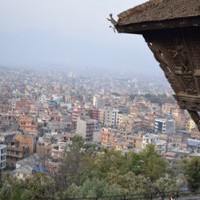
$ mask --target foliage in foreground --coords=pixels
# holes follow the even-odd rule
[[[199,190],[200,188],[200,158],[198,157],[194,157],[190,158],[186,164],[185,175],[188,185],[189,190],[193,192],[195,192]]]
[[[62,199],[78,197],[97,197],[130,194],[138,194],[143,193],[148,194],[157,191],[166,192],[179,189],[180,185],[177,181],[175,174],[172,174],[165,159],[158,154],[153,145],[149,145],[140,155],[134,152],[130,152],[122,154],[121,152],[104,149],[100,151],[96,151],[94,145],[84,144],[83,140],[79,138],[75,138],[70,152],[67,152],[57,173],[53,174],[45,173],[35,173],[32,177],[25,180],[18,180],[10,176],[3,176],[2,179],[3,183],[0,189],[0,199],[15,200],[23,200],[27,199],[34,200],[39,199],[41,200]]]

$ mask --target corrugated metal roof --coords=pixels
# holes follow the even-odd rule
[[[130,9],[118,15],[119,19],[118,21],[118,25],[125,25],[137,23],[148,22],[159,21],[177,19],[182,18],[195,17],[200,16],[200,0],[151,0],[147,2]]]

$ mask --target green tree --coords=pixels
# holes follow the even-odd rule
[[[186,165],[185,174],[186,179],[187,181],[188,187],[190,191],[194,192],[200,189],[200,158],[198,157],[192,157],[188,162]]]
[[[153,182],[160,178],[160,177],[164,177],[166,173],[168,170],[167,166],[167,162],[164,157],[160,156],[155,148],[155,145],[148,145],[143,151],[141,154],[142,158],[143,158],[142,162],[144,162],[143,167],[143,172],[145,176],[150,178],[152,182]]]
[[[0,199],[13,200],[21,200],[32,199],[30,192],[24,187],[24,181],[22,181],[12,177],[12,176],[5,174],[2,176],[3,184],[0,190]]]
[[[158,179],[153,183],[153,187],[157,189],[158,191],[167,192],[175,191],[179,191],[181,186],[181,183],[177,183],[179,182],[177,181],[176,177],[172,178],[168,177],[162,177]]]
[[[103,153],[97,154],[93,161],[94,163],[93,167],[91,170],[93,171],[93,175],[94,174],[101,179],[102,178],[106,178],[109,172],[113,172],[118,170],[119,171],[123,174],[124,173],[127,171],[126,164],[126,160],[124,155],[122,155],[122,153],[118,151],[114,151],[108,150],[105,149]]]
[[[64,190],[74,183],[74,184],[78,185],[82,184],[82,180],[81,179],[85,169],[87,166],[84,161],[84,154],[85,154],[82,148],[84,144],[84,140],[81,137],[77,136],[73,138],[72,145],[70,146],[70,150],[65,152],[65,154],[62,160],[58,170],[57,173],[54,174],[55,186],[55,191],[60,191]]]
[[[32,176],[33,177],[28,178],[24,181],[22,182],[21,187],[24,188],[25,191],[28,191],[24,194],[25,196],[30,195],[32,200],[36,200],[38,199],[45,200],[49,200],[54,199],[54,191],[51,189],[55,187],[54,182],[52,178],[46,174],[41,172],[37,172],[37,173]]]
[[[92,178],[94,179],[89,179],[85,180],[81,187],[74,184],[71,185],[63,194],[63,199],[68,198],[89,198],[100,197],[116,195],[121,195],[126,193],[124,191],[120,186],[116,185],[111,185],[106,182],[106,180],[100,180],[96,178]]]
[[[149,94],[150,93],[144,95],[144,97],[149,101],[153,103],[157,103],[161,105],[165,103],[170,103],[174,104],[175,102],[174,98],[172,96],[168,96],[165,94],[157,94],[159,95]]]
[[[110,185],[117,185],[121,188],[123,189],[126,194],[137,194],[146,193],[150,193],[153,191],[152,187],[152,183],[150,179],[145,177],[146,176],[140,175],[136,176],[133,172],[130,171],[125,174],[120,174],[120,172],[112,172],[108,174],[107,181]]]
[[[105,149],[97,152],[95,145],[87,144],[85,142],[81,137],[75,137],[70,148],[66,152],[58,170],[54,175],[43,173],[37,173],[23,181],[15,179],[11,176],[4,176],[2,180],[3,184],[0,190],[0,199],[13,200],[23,200],[28,199],[32,200],[39,199],[44,200],[73,198],[74,197],[80,198],[83,197],[100,197],[114,195],[123,195],[129,193],[134,194],[138,194],[142,193],[149,194],[155,191],[155,188],[162,190],[168,188],[167,191],[169,191],[171,187],[176,188],[177,184],[176,179],[166,178],[166,173],[168,173],[167,163],[165,159],[157,153],[154,145],[149,145],[139,154],[133,152],[123,153],[119,151],[112,151]]]
[[[127,167],[128,168],[127,171],[131,171],[132,172],[136,175],[139,175],[143,173],[144,169],[144,164],[143,157],[139,154],[131,151],[129,152],[125,155],[126,159]]]

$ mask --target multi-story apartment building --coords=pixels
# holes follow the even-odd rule
[[[151,144],[155,144],[158,140],[158,135],[154,134],[148,134],[150,133],[143,135],[142,140],[142,149],[146,148],[147,145]]]
[[[135,134],[137,135],[127,135],[126,141],[128,142],[130,146],[132,146],[136,149],[141,150],[142,148],[142,136],[144,135],[140,134]]]
[[[16,162],[28,156],[29,149],[27,145],[24,145],[20,144],[20,142],[16,140],[13,140],[10,145],[7,146],[7,165],[12,168],[16,168],[15,167]]]
[[[101,144],[106,146],[109,147],[114,147],[122,145],[125,149],[125,145],[127,148],[130,147],[135,148],[137,142],[138,145],[138,141],[136,137],[132,138],[131,139],[131,135],[126,131],[110,128],[105,128],[105,127],[101,129]]]
[[[19,141],[20,145],[23,146],[27,146],[29,149],[28,153],[29,155],[35,153],[36,149],[36,137],[35,135],[27,134],[16,134],[14,138],[15,140]]]
[[[0,144],[0,168],[1,170],[5,168],[6,166],[6,156],[7,152],[6,154],[7,150],[7,146],[2,144]]]
[[[98,120],[99,118],[99,110],[97,109],[91,109],[87,111],[89,112],[88,113],[91,119],[95,119]]]
[[[20,116],[19,120],[19,124],[21,129],[26,132],[29,132],[36,133],[38,129],[38,125],[36,119],[30,117]]]
[[[82,119],[79,117],[78,116],[76,130],[76,134],[81,136],[88,141],[98,140],[99,127],[98,122],[97,120],[91,119]]]
[[[100,111],[99,119],[101,123],[105,126],[111,127],[118,126],[122,121],[123,116],[122,111],[121,113],[118,109],[108,108],[106,109],[104,109]]]
[[[157,118],[156,120],[155,118],[154,128],[156,133],[174,134],[175,132],[175,121],[174,119],[162,118]]]
[[[115,144],[115,134],[116,132],[112,130],[114,129],[108,128],[102,128],[101,133],[101,144],[109,147],[112,146],[116,145]]]
[[[100,109],[104,108],[104,107],[106,103],[105,99],[101,96],[103,95],[94,95],[93,98],[93,106],[98,109]]]

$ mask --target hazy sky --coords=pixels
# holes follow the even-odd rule
[[[156,61],[141,36],[115,33],[109,27],[109,23],[106,19],[111,12],[117,20],[117,14],[138,4],[145,2],[145,0],[0,0],[0,65],[25,66],[70,66],[89,67],[107,69],[127,70],[127,72],[145,70],[157,73],[161,72]]]

